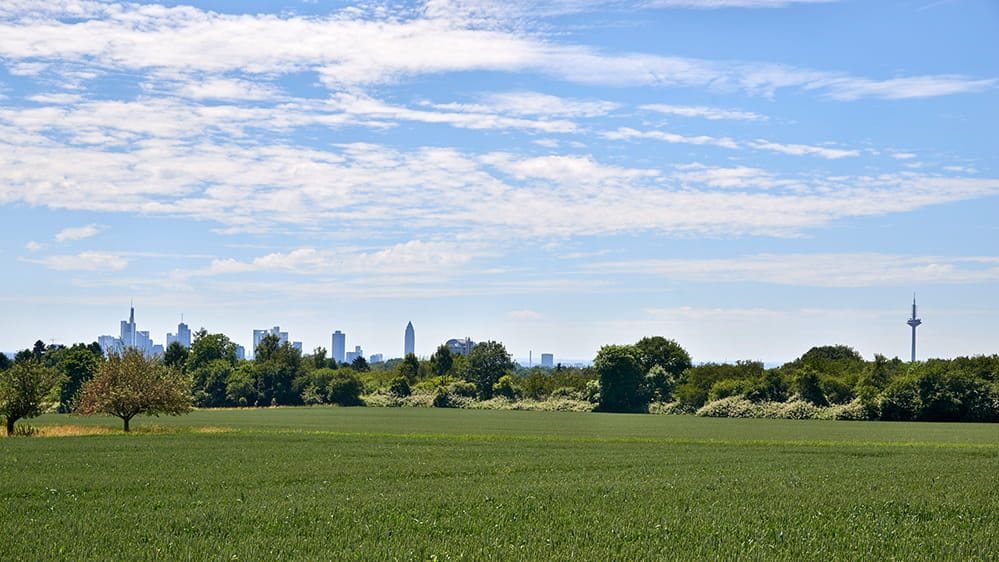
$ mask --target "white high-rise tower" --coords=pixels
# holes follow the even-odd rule
[[[917,306],[914,294],[912,308],[912,316],[906,323],[912,328],[911,345],[911,361],[916,362],[916,328],[922,323],[921,319],[917,317]]]
[[[404,343],[404,355],[415,354],[415,331],[411,322],[409,322],[405,330]]]

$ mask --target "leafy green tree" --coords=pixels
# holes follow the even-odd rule
[[[675,379],[679,379],[683,372],[692,366],[691,358],[687,351],[675,341],[659,336],[641,338],[634,346],[634,355],[643,373],[647,373],[655,366],[659,366]]]
[[[493,397],[493,388],[499,378],[513,370],[515,366],[510,355],[503,344],[495,341],[488,341],[476,345],[467,356],[466,375],[469,381],[475,384],[480,399],[488,399]]]
[[[158,359],[146,358],[139,350],[129,349],[121,356],[113,355],[99,367],[94,377],[83,385],[77,412],[86,415],[102,414],[115,416],[122,419],[124,432],[129,432],[130,420],[139,414],[152,415],[177,415],[191,411],[191,382],[178,370],[164,366]]]
[[[389,389],[390,394],[399,397],[406,397],[411,395],[411,388],[406,377],[401,375],[398,375],[391,381]]]
[[[351,368],[356,372],[366,372],[370,371],[370,367],[367,361],[364,357],[359,355],[351,362]]]
[[[35,417],[42,413],[42,405],[48,399],[56,399],[59,384],[64,378],[57,370],[45,366],[38,360],[16,362],[10,369],[0,372],[0,413],[6,421],[6,432],[8,436],[13,434],[15,424],[19,419]]]
[[[4,353],[0,352],[0,371],[5,371],[11,367],[13,363],[9,357]]]
[[[414,354],[411,353],[406,355],[399,367],[399,374],[407,379],[410,384],[414,383],[418,380],[420,368],[419,361]]]
[[[828,402],[822,389],[820,377],[816,371],[810,367],[806,367],[800,371],[796,375],[793,382],[794,391],[804,400],[818,406],[827,406]]]
[[[23,349],[25,350],[18,351],[15,355],[14,363],[19,363],[28,361],[35,360],[35,356],[31,349]]]
[[[600,385],[600,399],[598,410],[608,412],[629,412],[640,411],[649,401],[642,388],[643,374],[641,366],[635,356],[634,346],[608,345],[602,347],[594,360],[594,367],[599,375]]]
[[[741,380],[750,381],[762,379],[764,371],[762,362],[754,361],[738,361],[734,364],[730,363],[723,364],[711,363],[699,365],[688,369],[684,374],[684,381],[676,387],[673,393],[673,398],[689,409],[696,409],[702,407],[708,400],[710,391],[715,384],[724,380]]]
[[[65,375],[65,380],[61,386],[59,398],[61,412],[68,412],[73,410],[75,400],[82,385],[93,377],[103,359],[102,355],[94,356],[93,349],[83,344],[76,344],[61,354],[58,370]]]
[[[310,363],[314,369],[321,369],[329,367],[329,362],[327,358],[327,350],[323,347],[317,347],[313,350],[313,354],[309,358]]]
[[[782,402],[787,400],[788,384],[776,369],[764,371],[762,376],[752,384],[750,390],[746,393],[746,397],[753,402],[763,402],[767,401],[778,402]]]
[[[195,403],[200,407],[218,407],[236,403],[228,399],[228,380],[237,364],[236,345],[226,335],[219,333],[208,333],[204,328],[194,333],[194,339],[183,363],[184,370],[192,378],[192,393],[195,398]]]
[[[451,372],[454,363],[454,359],[450,349],[445,344],[441,344],[430,358],[431,369],[434,375],[439,378],[440,386],[446,386],[448,376]]]
[[[656,364],[650,368],[645,376],[645,380],[644,384],[653,400],[664,402],[668,402],[672,397],[673,390],[677,386],[678,380],[682,375],[669,372],[662,365]]]
[[[163,362],[166,366],[175,368],[184,372],[189,352],[190,351],[177,341],[173,341],[166,349],[163,356]]]
[[[330,382],[328,398],[329,402],[335,404],[342,406],[359,406],[364,404],[360,398],[363,386],[360,380],[352,370],[348,369],[339,369]]]
[[[261,404],[285,405],[301,404],[301,394],[295,388],[295,381],[303,372],[301,352],[288,342],[281,343],[277,336],[269,334],[263,338],[257,348],[255,358],[256,389],[259,393],[259,400]]]
[[[228,402],[242,407],[249,406],[256,406],[260,404],[260,394],[257,388],[257,383],[258,377],[256,371],[256,365],[252,362],[243,362],[236,367],[229,375],[226,379],[226,386],[225,395]]]
[[[42,340],[37,340],[34,344],[32,351],[32,355],[35,360],[41,360],[46,350],[46,346]]]
[[[512,400],[516,400],[518,393],[518,387],[516,379],[513,375],[506,374],[500,377],[493,387],[493,394],[496,396],[500,396]]]

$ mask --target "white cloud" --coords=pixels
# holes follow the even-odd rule
[[[27,97],[30,100],[38,103],[53,104],[71,104],[76,103],[83,99],[81,95],[69,93],[48,93],[46,94],[39,94]]]
[[[622,127],[614,131],[605,132],[601,136],[613,140],[649,139],[678,144],[706,145],[729,149],[742,149],[746,148],[799,156],[811,155],[829,159],[836,159],[859,156],[861,151],[853,149],[841,149],[810,145],[777,143],[763,139],[743,142],[726,137],[714,137],[705,135],[687,136],[658,130],[648,131],[640,131],[626,127]]]
[[[760,283],[825,287],[913,286],[917,285],[968,283],[989,283],[999,280],[999,257],[986,256],[980,257],[907,256],[875,253],[856,254],[845,253],[841,254],[760,254],[735,258],[648,260],[609,262],[587,266],[595,270],[660,275],[675,281]]]
[[[105,226],[96,224],[90,224],[85,226],[79,227],[66,228],[57,233],[54,238],[57,242],[75,241],[89,238],[98,234],[106,228]]]
[[[860,155],[860,151],[855,149],[840,149],[809,145],[777,143],[763,139],[759,139],[747,143],[747,146],[755,149],[775,152],[797,156],[808,155],[813,155],[828,159],[837,159],[849,157],[856,157]]]
[[[777,179],[772,173],[762,169],[744,166],[732,167],[709,167],[701,164],[677,165],[678,171],[672,176],[683,182],[729,189],[740,189],[755,188],[766,189],[791,183],[790,181]]]
[[[243,79],[221,78],[214,77],[202,80],[191,80],[180,84],[175,91],[178,95],[194,99],[239,100],[265,100],[274,98],[280,95],[280,90],[273,86]]]
[[[904,77],[880,80],[768,63],[723,62],[639,53],[612,55],[584,46],[558,44],[512,26],[506,19],[492,21],[460,12],[432,9],[388,12],[350,8],[326,17],[227,14],[203,11],[192,7],[108,3],[88,9],[50,8],[43,3],[24,1],[5,11],[7,22],[0,24],[0,55],[14,71],[41,73],[44,67],[23,68],[23,64],[70,63],[101,69],[166,70],[203,75],[242,72],[254,75],[276,75],[311,70],[332,90],[387,83],[415,76],[464,71],[536,71],[580,83],[644,85],[671,85],[739,89],[768,96],[785,87],[811,90],[836,99],[850,100],[868,97],[891,99],[933,96],[982,91],[996,87],[996,80],[951,75]],[[787,4],[760,0],[728,0],[726,6],[755,6]],[[719,7],[723,5],[688,1],[686,6]]]
[[[908,160],[916,158],[918,156],[914,153],[904,152],[896,152],[891,154],[892,158],[900,160]]]
[[[374,273],[383,274],[433,272],[443,274],[449,269],[462,265],[481,253],[470,245],[460,246],[448,243],[412,240],[374,251],[365,251],[349,248],[333,250],[321,250],[314,248],[299,248],[286,253],[272,253],[246,261],[231,259],[214,259],[207,270],[191,272],[191,275],[217,275],[255,272],[283,272],[312,275],[321,274],[341,274]]]
[[[772,318],[784,316],[785,312],[764,308],[705,308],[682,306],[673,308],[650,308],[645,310],[646,314],[658,319],[669,320],[675,320],[679,319],[686,320],[725,319]]]
[[[35,252],[39,251],[45,247],[44,244],[34,241],[30,241],[25,244],[25,249],[31,252]]]
[[[128,261],[116,254],[94,251],[88,251],[73,255],[61,255],[49,256],[38,259],[21,259],[21,261],[43,265],[50,269],[64,271],[120,271],[128,265]]]
[[[510,311],[508,314],[509,317],[518,320],[540,320],[544,318],[544,315],[538,312],[532,310],[528,310],[518,310]]]
[[[670,115],[675,115],[685,117],[696,117],[711,120],[741,120],[754,121],[767,120],[766,116],[751,112],[702,106],[695,106],[660,104],[647,104],[639,106],[641,109]]]
[[[777,8],[786,7],[796,4],[818,4],[836,2],[840,0],[647,0],[644,6],[656,8],[682,8],[705,9],[738,8]]]
[[[436,108],[451,111],[478,113],[501,113],[525,116],[566,117],[596,117],[605,115],[620,107],[620,104],[607,101],[594,101],[570,99],[529,91],[514,91],[516,92],[491,93],[482,97],[482,103],[470,104],[453,103],[441,104],[431,104]]]

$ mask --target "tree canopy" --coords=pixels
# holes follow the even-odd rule
[[[64,379],[59,372],[42,364],[40,360],[33,359],[16,363],[10,368],[0,373],[0,414],[5,418],[7,435],[13,435],[15,423],[20,419],[38,416],[42,413],[42,406],[45,401],[57,399],[58,384]]]
[[[113,355],[101,365],[93,378],[85,383],[81,391],[77,412],[86,415],[102,414],[115,416],[123,420],[123,430],[129,432],[130,420],[138,414],[153,415],[177,415],[191,411],[190,381],[177,370],[163,365],[158,359],[145,357],[139,350],[129,349],[122,355]]]

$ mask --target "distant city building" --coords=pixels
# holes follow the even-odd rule
[[[554,359],[553,354],[549,353],[541,353],[541,367],[546,368],[554,368]]]
[[[296,341],[292,342],[292,347],[297,350],[301,353],[303,352],[303,345],[301,341]]]
[[[406,327],[405,331],[404,342],[404,355],[415,354],[415,331],[413,327],[412,322],[409,322]]]
[[[120,321],[120,334],[118,338],[107,335],[99,336],[98,341],[104,354],[119,354],[130,348],[136,349],[142,352],[145,356],[150,357],[164,354],[164,347],[153,343],[148,331],[138,331],[135,319],[134,305],[130,310],[129,319]]]
[[[288,342],[288,332],[282,332],[279,326],[272,327],[274,328],[261,330],[253,330],[253,350],[254,356],[261,341],[268,335],[273,335],[279,338],[279,344],[283,345],[283,344]]]
[[[337,363],[341,363],[345,362],[345,353],[346,349],[345,338],[345,334],[338,330],[332,334],[331,351],[332,357]]]
[[[476,343],[467,337],[466,338],[456,339],[449,339],[445,344],[452,354],[468,355],[474,347]]]
[[[235,347],[235,355],[238,360],[246,360],[246,351],[244,347],[240,345],[236,344]]]
[[[359,357],[363,357],[363,352],[361,346],[355,346],[355,350],[351,352],[347,352],[345,358],[345,363],[352,363],[355,359]]]
[[[378,353],[380,354],[371,354],[369,357],[369,362],[372,363],[379,363],[384,361],[383,354]]]
[[[171,343],[176,342],[186,348],[191,348],[191,332],[188,325],[182,319],[178,326],[176,335],[169,332],[166,337],[166,346],[169,346]]]

